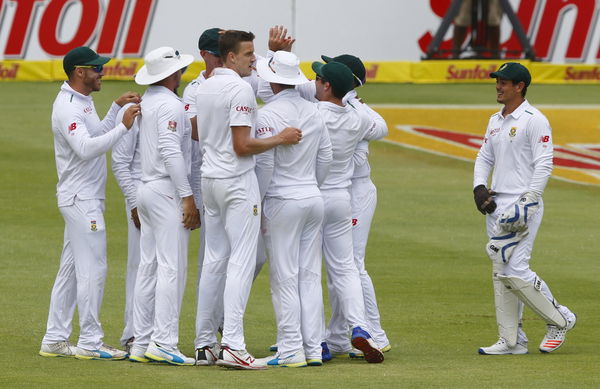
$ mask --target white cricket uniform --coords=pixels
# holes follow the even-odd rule
[[[199,348],[217,343],[216,334],[222,318],[224,318],[222,343],[235,350],[245,349],[243,330],[243,316],[249,295],[256,262],[257,242],[259,231],[261,206],[253,156],[239,156],[234,152],[231,126],[247,126],[254,130],[257,105],[253,90],[235,71],[225,68],[217,68],[211,77],[198,87],[196,95],[196,105],[200,144],[202,155],[201,184],[205,213],[206,241],[204,262],[199,284],[200,294],[198,305],[195,347]]]
[[[186,272],[189,231],[184,228],[182,221],[182,198],[193,195],[187,176],[190,161],[186,161],[184,149],[186,134],[184,105],[173,92],[162,86],[150,86],[142,97],[142,112],[140,124],[140,145],[142,181],[137,193],[137,203],[141,226],[141,235],[140,239],[141,257],[134,292],[134,307],[133,314],[135,345],[147,346],[150,341],[171,348],[177,348],[179,316]]]
[[[53,104],[52,121],[56,164],[58,176],[57,193],[58,207],[65,221],[64,241],[59,268],[51,296],[46,333],[41,343],[50,344],[69,340],[72,329],[72,320],[76,304],[78,309],[80,332],[78,347],[89,350],[95,350],[101,348],[103,335],[99,317],[107,268],[106,253],[106,234],[103,214],[104,208],[106,173],[106,162],[105,153],[128,131],[123,124],[115,125],[115,118],[120,107],[113,102],[103,122],[99,119],[91,96],[82,95],[74,90],[65,81]]]
[[[377,202],[377,190],[370,177],[371,170],[368,160],[368,140],[361,140],[358,144],[353,155],[354,172],[352,177],[351,194],[352,218],[352,231],[354,260],[359,272],[363,292],[366,318],[370,326],[373,339],[381,348],[390,344],[385,331],[381,328],[380,316],[373,283],[365,267],[365,254],[369,233]],[[331,304],[333,313],[328,326],[328,340],[337,345],[346,344],[339,351],[345,351],[351,348],[348,338],[348,325],[341,314],[338,306],[339,302],[336,298],[331,298]],[[343,101],[348,103],[353,107],[364,112],[374,120],[376,127],[374,139],[381,139],[389,133],[385,120],[376,112],[358,99],[356,91],[352,90],[345,95]]]
[[[495,222],[509,207],[513,206],[521,194],[531,191],[539,196],[539,209],[527,222],[529,234],[519,242],[507,263],[501,266],[501,273],[508,276],[517,276],[532,284],[537,276],[529,266],[533,244],[542,220],[544,209],[542,195],[553,168],[553,154],[552,131],[547,118],[526,100],[514,111],[505,117],[502,114],[502,110],[491,116],[482,145],[475,161],[473,186],[487,185],[488,177],[493,168],[491,189],[497,193],[495,200],[497,207],[493,213],[486,216],[486,220],[488,237],[492,238]],[[546,283],[542,281],[541,292],[552,302],[553,296]]]
[[[350,194],[351,178],[353,174],[353,162],[352,158],[357,145],[362,139],[374,139],[376,128],[374,121],[368,116],[348,105],[341,106],[328,102],[319,102],[318,107],[325,121],[331,140],[333,151],[333,157],[328,176],[320,187],[324,201],[325,211],[323,226],[323,252],[326,265],[329,295],[330,299],[338,299],[340,314],[345,318],[346,324],[351,327],[359,326],[366,331],[371,331],[365,316],[364,299],[359,274],[353,258],[352,233],[352,214]],[[336,349],[337,344],[333,343],[330,348]],[[325,341],[330,342],[326,334]]]
[[[133,295],[137,272],[140,260],[140,231],[135,225],[131,216],[131,210],[137,208],[136,197],[137,191],[141,181],[141,167],[138,120],[136,120],[129,131],[115,144],[112,150],[112,171],[125,198],[126,219],[128,223],[127,265],[125,291],[124,327],[120,342],[124,346],[133,335]],[[127,104],[119,111],[116,121],[121,121],[124,114],[131,104]]]
[[[302,128],[302,141],[295,145],[279,146],[257,156],[257,172],[261,193],[266,192],[263,211],[262,230],[269,259],[271,293],[277,321],[278,334],[277,341],[279,354],[288,355],[303,349],[307,359],[321,358],[322,327],[324,314],[321,281],[322,240],[320,231],[323,219],[323,202],[318,185],[324,180],[332,160],[332,148],[327,128],[315,104],[302,99],[295,89],[287,89],[275,95],[266,106],[259,110],[256,129],[256,138],[275,136],[288,126]]]

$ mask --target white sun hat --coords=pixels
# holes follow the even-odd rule
[[[135,76],[135,82],[140,85],[147,85],[155,83],[164,79],[177,71],[186,67],[194,61],[193,55],[181,54],[176,50],[170,47],[160,47],[148,53],[144,58],[145,65],[139,70]]]
[[[271,59],[262,58],[258,61],[256,67],[258,75],[267,82],[289,85],[297,85],[306,83],[309,81],[302,72],[299,66],[300,62],[297,56],[291,52],[283,51],[276,51]]]

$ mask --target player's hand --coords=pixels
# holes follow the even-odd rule
[[[293,127],[286,127],[284,130],[277,135],[280,139],[280,144],[295,144],[299,143],[302,138],[302,133],[300,129]]]
[[[285,51],[291,51],[292,46],[295,41],[291,36],[287,36],[287,28],[277,25],[269,29],[269,35],[268,46],[269,50],[274,51],[284,50]]]
[[[127,104],[129,103],[133,103],[138,104],[141,102],[141,96],[136,92],[128,91],[115,100],[115,103],[122,107]]]
[[[486,213],[490,214],[494,212],[497,206],[493,198],[497,194],[493,190],[486,188],[485,185],[479,185],[473,189],[475,203],[478,211],[485,215]]]
[[[135,104],[128,107],[123,116],[122,122],[128,130],[132,127],[134,120],[137,116],[141,115],[141,107],[139,104]]]
[[[131,217],[134,224],[137,229],[140,230],[141,226],[137,210],[137,207],[131,210]]]
[[[199,213],[196,207],[195,202],[193,196],[189,196],[182,199],[183,217],[182,221],[186,229],[194,229],[199,227],[200,223]]]

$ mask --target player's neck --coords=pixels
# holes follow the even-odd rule
[[[85,96],[89,96],[92,92],[93,90],[85,85],[85,84],[81,83],[76,80],[68,80],[67,83],[73,90]]]
[[[525,100],[522,96],[518,98],[513,100],[514,101],[508,102],[506,103],[502,111],[503,116],[505,117],[509,115],[517,109]]]

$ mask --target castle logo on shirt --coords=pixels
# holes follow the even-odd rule
[[[168,124],[168,130],[174,132],[176,131],[177,123],[176,121],[169,121]]]
[[[97,225],[95,220],[92,220],[91,223],[91,231],[97,231]]]
[[[509,136],[512,137],[516,136],[517,127],[516,129],[516,127],[512,127],[509,132]]]

